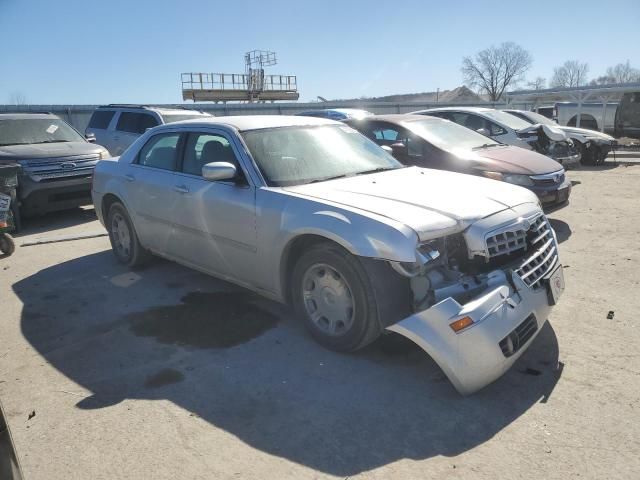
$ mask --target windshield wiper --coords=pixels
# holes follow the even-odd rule
[[[383,171],[394,170],[401,168],[406,168],[403,166],[401,167],[380,167],[373,169],[355,173],[354,175],[363,175],[381,172]]]
[[[2,143],[1,145],[0,143],[0,147],[7,146],[24,145],[26,144],[24,143]]]
[[[489,144],[486,143],[482,145],[474,147],[472,150],[484,149],[489,148],[500,146],[503,145],[499,143]]]
[[[70,142],[67,140],[46,140],[44,141],[38,142],[34,142],[34,144],[39,144],[56,143],[61,143]]]
[[[345,178],[352,175],[348,174],[341,174],[339,175],[338,175],[316,179],[312,180],[306,183],[312,184],[310,183],[317,183],[336,179]]]

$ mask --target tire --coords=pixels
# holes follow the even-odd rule
[[[297,316],[303,320],[307,328],[316,341],[330,349],[343,352],[351,352],[364,347],[378,338],[382,331],[375,295],[369,277],[358,259],[337,245],[326,243],[321,243],[313,246],[299,257],[295,265],[292,277],[292,303]]]
[[[581,156],[580,161],[581,165],[594,165],[595,163],[594,152],[592,148],[587,148],[581,143],[576,141],[580,150]]]
[[[0,250],[5,256],[9,256],[13,254],[15,250],[15,244],[12,238],[9,234],[5,233],[0,233]]]
[[[120,202],[115,202],[110,206],[107,218],[107,228],[112,249],[118,262],[131,268],[142,266],[148,261],[151,255],[140,243],[136,232],[132,222],[124,206]]]

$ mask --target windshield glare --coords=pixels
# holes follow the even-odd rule
[[[521,114],[527,117],[532,123],[537,124],[544,124],[552,126],[558,126],[558,124],[552,120],[540,114],[535,112],[528,111],[526,112],[522,112]]]
[[[506,126],[514,130],[518,130],[529,127],[530,125],[529,123],[515,116],[508,113],[496,110],[488,110],[481,113],[489,118],[501,123]]]
[[[85,141],[83,137],[70,126],[60,119],[50,118],[42,118],[38,119],[4,119],[0,120],[0,146],[31,144],[66,142],[74,142]]]
[[[421,120],[406,123],[407,128],[423,138],[430,143],[443,150],[450,151],[454,149],[461,150],[469,150],[486,145],[496,145],[500,143],[479,133],[450,121],[443,121]]]
[[[402,168],[401,164],[376,144],[348,126],[340,125],[328,125],[316,127],[284,127],[247,131],[242,134],[251,154],[269,186],[288,186],[326,180],[333,177],[354,175],[379,169],[384,170]]]

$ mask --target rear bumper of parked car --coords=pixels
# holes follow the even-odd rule
[[[92,176],[71,177],[46,181],[35,181],[25,174],[19,177],[19,186],[18,195],[21,213],[26,216],[77,207],[83,205],[91,204],[91,188]]]
[[[442,369],[457,390],[464,395],[471,394],[497,379],[524,353],[545,323],[551,309],[546,284],[534,289],[527,286],[518,275],[512,274],[514,289],[505,276],[500,284],[492,286],[489,292],[462,305],[452,298],[448,298],[426,310],[414,314],[387,328],[412,340],[427,352]],[[451,322],[469,316],[475,323],[456,334],[450,327]]]

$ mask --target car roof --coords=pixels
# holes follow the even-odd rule
[[[0,119],[10,120],[19,119],[56,119],[61,120],[58,116],[51,113],[0,113]]]
[[[244,131],[271,128],[294,126],[338,125],[342,125],[342,123],[327,119],[314,117],[279,115],[249,115],[245,116],[205,117],[202,119],[196,119],[188,120],[166,124],[165,127],[169,128],[173,126],[186,125],[198,127],[203,127],[221,125],[229,126],[240,131]]]
[[[138,110],[155,111],[166,114],[170,113],[181,114],[193,114],[206,116],[211,114],[199,110],[184,108],[175,108],[159,107],[147,105],[129,104],[110,104],[98,106],[97,110]]]
[[[462,111],[480,113],[492,110],[494,109],[486,107],[468,107],[462,106],[460,107],[445,107],[433,108],[411,112],[412,113],[424,112],[449,111]]]
[[[416,121],[423,121],[434,122],[449,121],[444,119],[436,117],[432,117],[421,115],[408,113],[406,114],[386,114],[370,116],[362,119],[352,119],[347,122],[350,123],[364,122],[379,121],[384,121],[394,123],[398,123]]]

